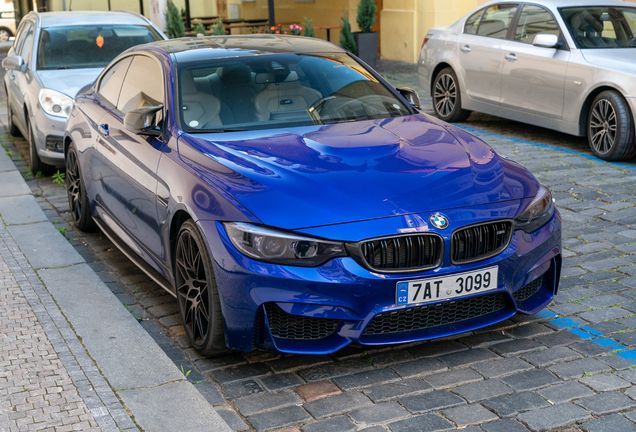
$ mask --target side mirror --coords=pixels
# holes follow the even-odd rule
[[[24,72],[26,69],[26,65],[23,58],[18,55],[14,55],[6,57],[2,61],[2,67],[8,70],[12,70]]]
[[[143,135],[157,137],[161,135],[161,129],[157,125],[155,121],[156,114],[163,109],[163,106],[156,106],[152,107],[143,107],[131,110],[124,116],[124,125],[125,129],[139,135]]]
[[[538,47],[549,48],[557,48],[559,43],[558,42],[558,36],[553,34],[537,34],[533,40],[533,45]]]
[[[399,87],[401,88],[397,88],[398,92],[414,107],[419,110],[421,106],[420,103],[420,99],[418,93],[414,90],[408,87]]]

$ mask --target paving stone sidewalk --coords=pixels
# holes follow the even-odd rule
[[[289,356],[263,352],[237,353],[210,359],[200,358],[186,341],[173,298],[150,281],[100,233],[84,234],[70,226],[65,190],[48,178],[34,178],[25,168],[26,147],[23,140],[7,141],[7,147],[47,216],[133,314],[166,353],[180,367],[192,372],[187,377],[234,430],[294,432],[361,431],[371,432],[442,431],[460,429],[467,432],[566,431],[636,431],[636,213],[636,164],[612,164],[589,157],[580,139],[475,114],[461,126],[487,141],[498,151],[520,162],[552,189],[563,218],[563,271],[559,295],[547,310],[533,316],[520,315],[490,328],[433,342],[378,348],[348,348],[329,356]],[[414,72],[397,68],[385,75],[397,85],[418,86]]]
[[[105,431],[138,430],[99,372],[50,296],[4,226],[0,227],[0,432],[10,432],[38,430],[59,432],[70,431]]]

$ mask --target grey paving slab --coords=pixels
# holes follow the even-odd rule
[[[594,390],[598,392],[605,392],[609,391],[620,390],[630,387],[631,385],[628,381],[624,380],[617,376],[613,374],[600,374],[587,377],[580,378],[580,382],[586,385]]]
[[[552,406],[535,411],[527,412],[521,414],[517,417],[533,431],[540,432],[552,429],[564,427],[592,417],[587,411],[579,407],[569,403],[565,403]]]
[[[15,164],[14,164],[9,155],[7,155],[5,150],[4,149],[0,149],[0,172],[16,170]]]
[[[431,391],[434,389],[428,383],[418,378],[408,378],[396,382],[372,386],[365,388],[363,391],[373,402],[380,402],[407,396],[418,393],[422,393]]]
[[[618,414],[614,414],[584,423],[581,426],[584,431],[591,432],[632,432],[636,431],[636,424]]]
[[[20,195],[22,196],[8,197],[0,197],[0,214],[3,220],[6,225],[27,224],[38,222],[44,222],[48,220],[41,208],[32,195]]]
[[[14,239],[34,269],[59,267],[68,266],[75,264],[84,263],[85,261],[62,234],[49,222],[43,222],[26,225],[16,225],[8,226],[7,229]]]
[[[482,406],[477,404],[472,404],[470,405],[461,406],[449,409],[443,411],[443,414],[452,421],[460,428],[471,425],[478,425],[499,419],[496,415]]]
[[[419,416],[391,423],[388,426],[392,432],[433,432],[455,430],[455,426],[447,420],[435,414],[426,414]]]
[[[19,172],[17,170],[11,171],[0,172],[0,185],[3,185],[0,189],[0,197],[6,197],[24,195],[30,195],[31,192]]]
[[[38,273],[90,353],[115,389],[124,389],[156,386],[184,378],[182,373],[141,326],[133,316],[112,293],[86,263],[64,268],[40,270]]]
[[[205,432],[213,431],[218,432],[228,432],[232,431],[220,416],[194,387],[191,383],[184,381],[165,384],[155,388],[127,390],[118,392],[124,403],[134,414],[136,422],[145,430],[155,432],[172,432],[180,430],[194,432],[198,431]],[[175,415],[175,413],[188,413],[188,415]]]
[[[500,381],[493,379],[483,381],[466,385],[452,389],[452,391],[465,399],[470,403],[503,395],[512,393],[514,391]]]
[[[595,415],[602,415],[609,414],[621,411],[625,411],[636,407],[636,403],[628,397],[618,392],[607,392],[605,393],[597,394],[577,400],[576,403]]]
[[[557,384],[537,391],[537,393],[551,403],[556,404],[565,402],[594,395],[594,392],[580,383],[574,381],[570,381],[562,384]]]

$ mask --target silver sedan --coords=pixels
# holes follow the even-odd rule
[[[636,156],[634,121],[636,117],[636,8],[623,1],[546,0],[529,3],[517,2],[488,2],[448,27],[431,29],[425,39],[421,50],[418,69],[422,86],[430,90],[436,115],[443,120],[453,122],[465,121],[473,110],[536,125],[579,136],[587,136],[590,147],[597,157],[607,160],[626,160]]]

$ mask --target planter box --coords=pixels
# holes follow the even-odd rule
[[[374,32],[370,33],[354,32],[354,36],[356,43],[358,47],[358,57],[366,63],[373,68],[375,68],[378,50],[378,33]]]

